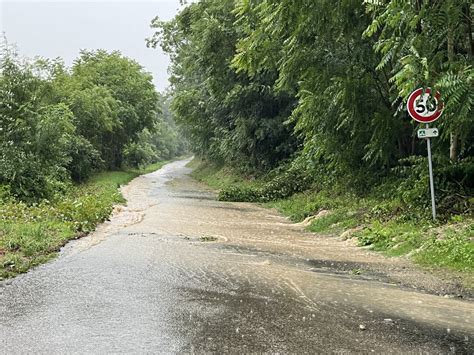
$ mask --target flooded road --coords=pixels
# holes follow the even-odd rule
[[[127,207],[118,208],[112,220],[100,226],[96,232],[65,247],[59,258],[24,275],[0,283],[0,351],[5,354],[16,353],[241,353],[254,352],[287,353],[365,352],[388,353],[423,352],[430,353],[474,353],[474,302],[430,294],[440,288],[448,294],[451,286],[410,266],[406,261],[385,258],[356,247],[349,242],[307,233],[273,211],[249,204],[215,202],[213,193],[187,176],[186,161],[178,161],[154,173],[140,177],[122,190],[128,201]]]

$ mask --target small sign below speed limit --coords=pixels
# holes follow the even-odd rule
[[[418,122],[423,123],[430,123],[436,121],[442,114],[444,106],[441,100],[441,94],[437,91],[433,96],[430,88],[425,89],[421,88],[414,91],[410,96],[408,100],[407,105],[408,112],[413,119]]]
[[[425,138],[434,138],[439,136],[439,130],[436,128],[428,128],[426,129],[419,129],[417,132],[417,134],[418,138],[422,139]]]

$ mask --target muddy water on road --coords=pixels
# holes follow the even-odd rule
[[[389,352],[472,353],[474,349],[473,303],[415,291],[408,287],[416,285],[430,291],[444,287],[448,291],[451,286],[423,273],[404,261],[384,258],[355,247],[349,242],[309,234],[274,212],[251,204],[224,203],[215,201],[213,193],[189,178],[185,160],[167,165],[159,171],[136,179],[122,190],[129,203],[116,211],[113,218],[88,237],[68,245],[57,260],[13,280],[0,284],[1,346],[9,353],[86,353],[122,352],[129,353],[156,352],[171,353],[194,352],[277,352],[306,353],[339,351],[354,352]]]

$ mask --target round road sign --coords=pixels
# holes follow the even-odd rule
[[[442,114],[444,106],[441,100],[441,94],[437,91],[433,97],[430,88],[422,89],[424,88],[419,88],[412,93],[409,98],[407,104],[407,108],[410,115],[415,121],[422,123],[430,123],[436,121]]]

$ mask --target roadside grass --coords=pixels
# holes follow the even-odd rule
[[[244,189],[251,188],[259,188],[263,183],[263,181],[241,175],[230,169],[225,167],[219,167],[203,163],[201,160],[195,158],[191,162],[187,164],[187,167],[194,169],[190,176],[197,180],[203,182],[213,189],[219,190],[230,187],[235,187]]]
[[[387,194],[381,196],[376,193],[360,196],[336,187],[328,187],[318,190],[313,188],[286,198],[261,204],[268,208],[274,208],[294,222],[300,222],[311,216],[317,216],[306,229],[319,234],[338,236],[343,235],[347,238],[356,238],[359,245],[391,257],[408,257],[415,262],[426,267],[457,272],[471,279],[474,269],[474,217],[469,215],[459,215],[447,220],[434,222],[421,211],[409,214],[399,200],[387,198]],[[249,180],[227,168],[223,169],[193,161],[191,167],[197,168],[192,176],[218,190],[224,189],[229,191],[242,189],[255,189],[262,186],[263,180]]]
[[[141,169],[135,169],[123,171],[102,172],[97,174],[83,184],[72,186],[65,195],[59,196],[55,201],[43,201],[38,204],[29,205],[10,199],[0,202],[0,279],[11,277],[30,269],[53,258],[57,253],[69,240],[79,238],[94,230],[98,224],[108,219],[113,210],[114,205],[126,202],[118,189],[121,185],[125,185],[137,176],[155,171],[162,167],[167,162],[160,162]]]
[[[469,272],[474,272],[474,221],[471,219],[467,219],[461,223],[455,222],[447,225],[443,228],[433,229],[430,234],[427,243],[424,243],[423,247],[419,252],[415,254],[415,259],[420,263],[426,265],[434,265]]]
[[[134,174],[135,174],[135,178],[137,176],[151,173],[160,169],[165,165],[171,162],[171,161],[161,161],[156,163],[150,164],[146,166],[139,169],[132,169],[128,171]],[[173,161],[183,159],[186,157],[184,156],[182,157],[175,157]]]
[[[296,194],[289,198],[265,203],[264,206],[271,208],[275,208],[295,222],[300,222],[308,217],[316,215],[323,210],[328,212],[312,222],[308,229],[313,232],[328,234],[344,231],[357,226],[363,222],[366,216],[366,211],[369,205],[367,200],[357,197],[348,193],[342,194],[336,190],[329,190],[325,191],[308,191]]]
[[[432,267],[439,267],[461,272],[474,273],[474,218],[465,215],[440,225],[433,224],[429,221],[415,222],[402,222],[394,220],[383,223],[379,221],[375,221],[361,231],[355,234],[361,246],[370,246],[372,250],[380,251],[389,256],[399,256],[408,255],[416,262],[422,265]]]
[[[474,218],[470,216],[457,216],[449,221],[436,223],[428,219],[417,219],[411,220],[402,214],[398,213],[398,202],[391,202],[381,201],[374,198],[364,198],[348,195],[334,195],[330,199],[331,193],[326,192],[319,192],[297,194],[288,199],[267,203],[266,207],[275,208],[295,222],[299,222],[312,215],[317,215],[322,209],[330,212],[316,219],[307,227],[309,231],[322,234],[339,236],[343,233],[358,228],[347,236],[357,239],[359,246],[365,247],[391,257],[407,256],[417,263],[425,266],[446,268],[454,271],[470,273],[474,272]]]

